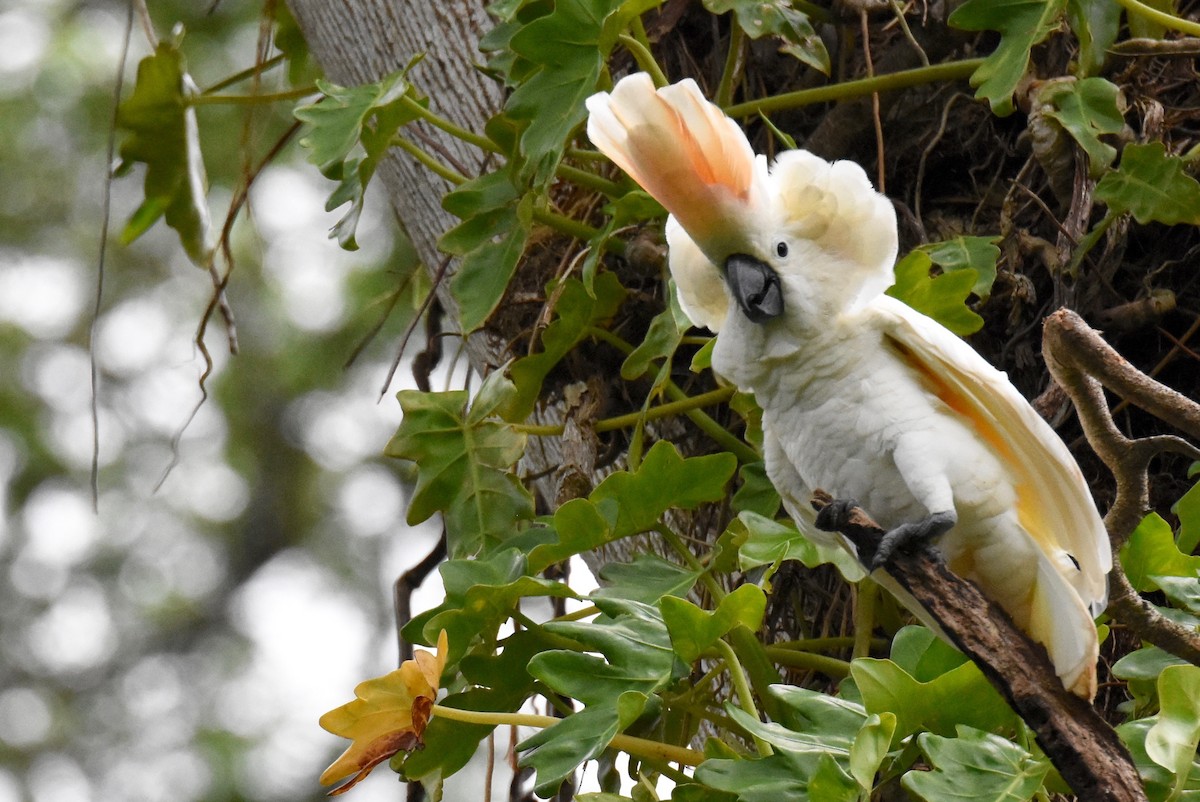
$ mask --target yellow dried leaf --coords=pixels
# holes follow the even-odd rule
[[[350,739],[353,743],[320,776],[321,785],[328,785],[348,777],[352,779],[329,793],[333,795],[344,793],[368,775],[375,766],[401,751],[410,751],[423,745],[422,737],[438,692],[441,674],[445,667],[448,635],[443,630],[439,636],[436,654],[417,650],[413,660],[405,661],[400,668],[383,676],[362,682],[356,687],[354,700],[324,714],[319,721],[321,727],[334,734]]]

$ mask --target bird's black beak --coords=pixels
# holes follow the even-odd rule
[[[762,261],[744,254],[734,254],[727,259],[725,265],[726,279],[734,297],[745,314],[752,322],[762,323],[783,314],[783,296],[781,283],[778,274]]]

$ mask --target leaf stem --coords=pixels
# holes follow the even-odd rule
[[[636,38],[627,34],[618,35],[618,40],[631,54],[642,70],[650,74],[656,87],[660,88],[668,85],[669,81],[654,58],[652,53],[648,47]]]
[[[595,174],[570,165],[560,163],[556,169],[556,175],[581,187],[599,192],[610,197],[619,197],[625,194],[625,190],[617,183],[604,178]]]
[[[983,63],[983,59],[969,59],[920,67],[903,71],[771,96],[728,106],[725,111],[730,117],[744,117],[786,109],[791,109],[822,102],[847,99],[929,83],[968,77]]]
[[[811,652],[852,648],[857,638],[849,636],[829,636],[794,640],[775,643],[771,648],[777,648],[792,651]],[[871,638],[870,645],[873,650],[881,651],[887,648],[887,640],[880,638]]]
[[[1137,0],[1117,0],[1118,4],[1122,6],[1130,13],[1143,17],[1159,24],[1169,29],[1180,31],[1193,36],[1200,36],[1200,23],[1193,22],[1158,10],[1142,3]]]
[[[319,90],[314,86],[310,85],[276,93],[268,93],[252,95],[232,95],[210,94],[193,95],[185,98],[185,104],[194,106],[215,105],[258,105],[297,99],[317,94]]]
[[[817,671],[835,679],[841,679],[849,674],[850,663],[846,661],[824,655],[787,648],[776,645],[769,645],[765,647],[766,654],[774,663],[796,669]]]
[[[473,145],[489,153],[502,153],[500,147],[489,138],[459,126],[428,108],[409,95],[405,95],[401,100],[401,105],[421,119],[456,138]]]
[[[464,184],[470,179],[434,158],[410,140],[400,135],[396,135],[392,140],[393,144],[411,155],[425,167],[439,176],[456,185]]]
[[[639,419],[653,420],[681,414],[689,410],[722,403],[733,395],[733,388],[721,388],[694,397],[690,396],[651,408],[644,413],[639,411],[601,420],[596,423],[594,428],[595,432],[604,432],[628,428],[636,424]],[[561,425],[533,425],[515,424],[511,426],[515,431],[536,436],[560,436],[565,428]]]
[[[745,45],[745,33],[735,18],[731,23],[728,48],[721,77],[716,91],[715,102],[720,106],[724,107],[731,104],[734,90],[743,65],[743,56]]]
[[[545,715],[463,710],[434,704],[431,712],[435,716],[467,723],[500,726],[527,726],[545,729],[563,720]],[[690,766],[697,766],[705,760],[704,754],[691,749],[618,733],[610,742],[610,746],[636,756],[664,760]]]
[[[716,443],[735,455],[743,463],[757,462],[761,459],[757,451],[727,430],[698,408],[684,412],[690,420]],[[633,352],[634,347],[610,331],[597,327],[587,329],[590,336],[607,343],[627,355]],[[675,402],[690,397],[673,382],[667,381],[664,386],[665,393]]]
[[[856,659],[869,656],[871,645],[871,636],[874,630],[876,605],[879,595],[878,585],[868,577],[857,583],[857,602],[854,612],[854,624],[855,628],[852,658]]]
[[[284,54],[279,54],[259,64],[257,64],[236,73],[203,90],[201,94],[206,95],[214,93],[255,75],[266,71],[276,66],[287,58]]]
[[[757,719],[759,715],[746,675],[738,658],[731,645],[723,639],[718,639],[715,645],[728,667],[732,683],[738,697],[739,705],[743,711]],[[753,738],[760,754],[765,757],[773,754],[772,746],[755,734]]]

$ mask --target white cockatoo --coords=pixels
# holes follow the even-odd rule
[[[887,530],[876,569],[900,541],[925,538],[935,541],[953,571],[974,581],[1009,613],[1020,628],[1045,646],[1065,687],[1088,700],[1095,695],[1098,639],[1093,617],[1105,608],[1111,555],[1105,530],[1079,468],[1062,442],[1007,379],[954,334],[884,292],[892,283],[898,245],[896,216],[890,201],[874,191],[862,168],[849,161],[828,162],[801,149],[781,153],[771,166],[754,153],[743,131],[688,80],[656,90],[649,75],[638,72],[588,99],[590,140],[670,212],[666,227],[670,266],[682,307],[692,322],[718,333],[712,369],[755,397],[763,410],[765,468],[793,519],[813,539],[841,538],[819,532],[808,500],[816,487],[859,503]],[[880,569],[873,575],[890,590],[900,590]]]

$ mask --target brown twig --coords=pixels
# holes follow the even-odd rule
[[[1147,799],[1135,766],[1115,732],[1089,703],[1063,688],[1045,649],[1019,631],[999,605],[986,598],[974,584],[952,573],[935,550],[922,549],[914,553],[895,553],[885,570],[921,604],[954,644],[972,659],[1034,733],[1043,750],[1081,800],[1092,802],[1128,802]],[[841,519],[829,522],[834,530],[871,552],[885,532],[861,508],[851,507]],[[833,501],[827,493],[815,491],[812,506],[820,512]]]
[[[1043,335],[1043,352],[1049,371],[1074,402],[1086,439],[1115,477],[1117,489],[1115,501],[1104,518],[1114,552],[1124,544],[1150,508],[1148,466],[1152,457],[1168,451],[1200,460],[1200,449],[1177,437],[1162,436],[1128,439],[1118,430],[1110,414],[1103,391],[1104,387],[1200,441],[1200,405],[1140,372],[1116,352],[1077,314],[1063,308],[1046,318]],[[1109,614],[1130,627],[1140,638],[1200,666],[1200,635],[1165,618],[1132,588],[1117,559],[1109,576],[1110,592]]]

